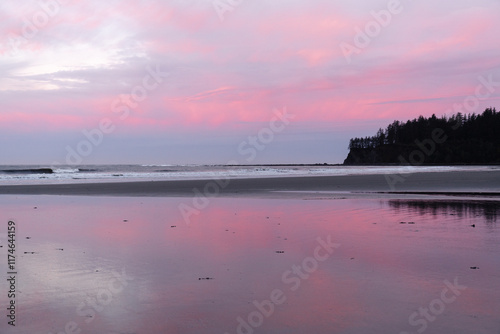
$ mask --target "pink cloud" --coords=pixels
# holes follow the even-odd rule
[[[497,48],[499,37],[491,32],[497,24],[500,5],[483,0],[469,6],[446,0],[433,8],[416,3],[407,7],[348,64],[339,46],[341,42],[354,43],[355,29],[374,19],[369,11],[384,9],[377,4],[334,3],[322,0],[314,3],[297,1],[285,6],[260,2],[245,3],[234,9],[222,23],[212,7],[196,3],[149,1],[138,7],[133,0],[105,2],[90,1],[70,2],[32,39],[23,47],[20,58],[8,58],[5,51],[6,35],[21,29],[21,15],[31,15],[39,6],[15,7],[0,12],[0,30],[3,34],[0,63],[5,73],[5,85],[0,80],[1,128],[45,131],[74,131],[97,126],[103,117],[111,118],[120,129],[146,134],[165,131],[196,132],[202,129],[215,129],[221,134],[239,129],[246,124],[265,124],[272,116],[272,109],[285,106],[296,115],[296,124],[328,124],[340,121],[355,123],[366,120],[403,119],[436,113],[440,115],[474,91],[480,75],[491,74],[499,78],[500,59]],[[111,103],[121,94],[127,94],[144,79],[147,65],[160,67],[171,74],[124,120],[111,110]],[[45,91],[32,88],[50,84],[60,89]],[[24,91],[11,92],[11,82]],[[33,72],[32,68],[42,68],[50,64],[46,71]],[[484,104],[496,102],[494,95]]]

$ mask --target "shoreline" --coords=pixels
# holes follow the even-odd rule
[[[360,175],[312,176],[298,176],[251,178],[205,179],[148,181],[110,182],[61,184],[4,185],[0,185],[0,195],[56,195],[121,196],[177,197],[196,196],[196,190],[209,196],[256,196],[267,195],[277,192],[309,192],[370,193],[376,195],[448,195],[500,197],[500,171],[460,171],[456,172],[424,172],[401,175],[395,174],[391,176],[399,181],[391,188],[385,174]]]

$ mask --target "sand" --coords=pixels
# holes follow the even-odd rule
[[[77,328],[83,333],[129,334],[150,333],[205,333],[209,334],[238,333],[322,333],[335,334],[412,333],[426,329],[426,333],[497,333],[500,295],[500,230],[496,222],[500,213],[498,205],[483,208],[480,203],[462,202],[413,201],[370,199],[341,199],[317,200],[219,197],[211,199],[208,206],[192,216],[189,224],[183,219],[178,206],[191,203],[189,197],[65,196],[22,196],[2,195],[0,203],[0,216],[6,232],[8,218],[14,220],[18,226],[16,241],[16,303],[17,321],[15,329],[8,325],[6,316],[0,323],[0,333],[23,334],[71,333],[67,328]],[[6,280],[0,284],[0,302],[5,314],[8,303]],[[4,260],[0,262],[1,272],[6,273],[7,256],[3,247]],[[431,322],[418,310],[429,309]],[[450,290],[455,281],[458,289]]]
[[[493,333],[498,331],[500,260],[500,233],[497,222],[500,215],[500,172],[405,173],[391,189],[384,175],[369,175],[241,179],[0,186],[0,220],[4,225],[0,238],[4,259],[0,264],[3,273],[7,273],[6,236],[8,220],[16,222],[16,328],[8,325],[6,316],[0,324],[0,333],[64,333],[66,328],[76,328],[83,333],[258,333],[324,333],[347,334],[400,333]],[[5,292],[0,297],[0,305],[5,308],[12,299]],[[207,201],[196,199],[199,194],[221,196]],[[430,319],[420,310],[431,310]],[[316,194],[305,201],[304,194]],[[7,280],[0,289],[7,292]]]
[[[357,175],[335,176],[301,177],[280,177],[213,180],[189,180],[155,181],[71,184],[13,185],[6,185],[0,186],[0,194],[63,195],[98,195],[121,196],[154,196],[175,197],[194,196],[196,188],[200,193],[207,195],[238,196],[256,196],[268,194],[272,192],[335,192],[399,193],[442,194],[474,194],[488,196],[500,196],[500,171],[492,171],[485,172],[435,172],[392,175]]]

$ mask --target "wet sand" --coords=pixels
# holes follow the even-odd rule
[[[186,180],[94,183],[22,185],[6,185],[0,186],[0,194],[62,195],[99,195],[122,196],[153,196],[175,197],[194,196],[194,189],[205,195],[240,196],[257,196],[277,192],[360,192],[393,194],[468,195],[472,194],[488,196],[500,196],[500,171],[476,172],[470,172],[438,172],[386,175],[354,175],[338,176],[259,178],[204,180]]]
[[[16,327],[8,325],[7,318],[0,322],[0,333],[63,333],[67,327],[86,333],[254,333],[323,333],[352,334],[433,332],[446,333],[492,333],[498,330],[500,259],[500,232],[498,222],[500,215],[500,171],[485,172],[456,172],[392,175],[390,179],[400,181],[390,186],[385,175],[367,175],[241,179],[22,185],[0,186],[0,222],[16,222]],[[7,273],[7,233],[0,233],[1,272]],[[14,299],[5,294],[0,295],[0,305],[5,308]],[[199,199],[200,194],[215,197],[206,202]],[[7,292],[7,280],[0,287]]]
[[[178,210],[181,204],[191,203],[188,197],[24,196],[1,195],[0,200],[0,217],[5,232],[8,219],[16,222],[16,327],[9,326],[5,314],[0,324],[0,333],[22,334],[75,333],[137,334],[142,333],[214,334],[233,333],[341,334],[432,333],[482,334],[498,333],[500,308],[500,234],[498,202],[460,201],[451,198],[446,201],[363,199],[304,200],[300,199],[215,198],[187,224]],[[11,298],[7,296],[7,280],[0,284],[0,304],[5,311]],[[6,244],[0,250],[4,260],[0,262],[0,271],[7,273]]]

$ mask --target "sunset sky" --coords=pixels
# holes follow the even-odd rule
[[[371,135],[394,120],[454,113],[454,107],[479,112],[490,106],[500,107],[500,0],[389,1],[303,0],[84,0],[0,1],[0,164],[103,163],[140,163],[176,164],[197,163],[341,163],[346,156],[349,137]],[[289,117],[285,122],[275,120],[285,110]],[[243,152],[253,147],[256,153],[253,159]],[[248,136],[257,138],[253,145]]]

